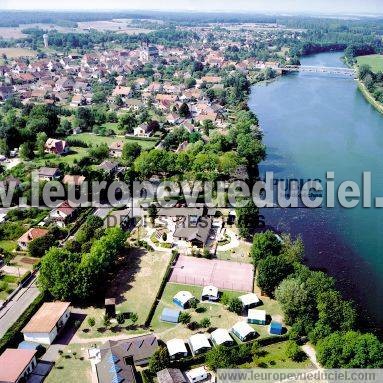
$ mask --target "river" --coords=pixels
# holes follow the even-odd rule
[[[373,196],[383,196],[383,116],[372,107],[358,90],[354,79],[326,74],[293,73],[282,77],[272,82],[254,85],[248,105],[258,117],[264,133],[264,141],[267,147],[268,158],[260,166],[261,174],[271,170],[277,178],[325,179],[326,171],[334,171],[337,183],[347,180],[355,181],[361,186],[362,171],[372,171]],[[372,323],[375,328],[383,330],[383,209],[358,207],[351,209],[345,209],[338,206],[332,209],[323,208],[315,209],[261,209],[267,224],[279,231],[289,232],[293,235],[301,235],[306,247],[306,263],[312,267],[325,269],[336,278],[338,286],[348,298],[354,299],[358,303],[363,322]],[[302,58],[302,65],[311,65],[339,67],[345,65],[340,61],[342,53],[323,53]]]

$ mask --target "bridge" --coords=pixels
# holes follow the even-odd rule
[[[356,75],[355,70],[350,68],[334,67],[309,66],[292,65],[288,65],[283,67],[277,68],[283,71],[281,72],[296,72],[319,73],[323,73],[337,75],[350,76],[355,77]]]

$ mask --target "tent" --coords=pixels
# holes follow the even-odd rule
[[[247,323],[243,321],[239,321],[241,322],[238,322],[233,326],[231,330],[234,335],[238,337],[241,341],[246,341],[251,339],[255,337],[256,333],[254,329]]]
[[[256,306],[260,303],[260,301],[258,297],[255,293],[251,293],[240,296],[239,295],[239,300],[241,300],[244,309],[248,309],[252,308]]]
[[[205,286],[203,289],[201,297],[201,300],[216,301],[219,299],[219,292],[217,287],[213,286],[209,285],[211,286]]]
[[[265,310],[253,309],[249,309],[248,312],[248,323],[255,324],[265,325],[266,323],[266,312]]]
[[[179,291],[173,298],[173,303],[177,305],[182,308],[184,308],[188,307],[189,302],[195,297],[188,291]]]
[[[178,323],[179,316],[181,311],[179,310],[174,309],[164,308],[161,314],[160,319],[162,321],[173,323]]]
[[[283,329],[283,328],[282,324],[278,322],[272,321],[269,327],[269,333],[273,335],[282,335]]]
[[[172,339],[165,343],[167,344],[166,345],[169,353],[169,355],[171,359],[175,359],[181,357],[186,357],[188,354],[187,348],[186,348],[184,340],[180,339]]]

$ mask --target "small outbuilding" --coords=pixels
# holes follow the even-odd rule
[[[265,325],[266,325],[266,312],[265,310],[255,309],[249,309],[248,312],[248,323],[254,324]]]
[[[194,355],[200,354],[208,351],[211,347],[210,343],[206,335],[204,334],[195,334],[189,337],[189,343],[191,350]]]
[[[179,310],[167,308],[164,308],[161,314],[160,319],[162,321],[172,323],[178,323],[179,318],[180,314],[181,311]]]
[[[172,339],[165,343],[171,360],[172,359],[177,359],[188,356],[188,353],[184,340],[180,339]]]
[[[255,293],[249,293],[239,297],[245,310],[255,307],[260,303],[260,301],[258,297]]]
[[[231,332],[236,336],[243,342],[255,338],[256,334],[256,332],[247,322],[241,321],[242,322],[238,322],[232,327]]]
[[[203,289],[201,297],[201,301],[218,301],[219,299],[219,292],[217,287],[210,285],[209,286],[205,286]]]
[[[181,370],[172,368],[167,368],[158,372],[157,373],[157,377],[158,383],[186,383],[186,379]]]
[[[203,366],[201,367],[200,367],[187,371],[186,374],[187,377],[191,383],[196,383],[207,379],[208,378],[208,374],[205,368]]]
[[[116,315],[116,302],[115,298],[106,298],[105,301],[105,315],[106,315],[110,318],[114,318]]]
[[[211,338],[213,345],[217,346],[222,345],[226,346],[228,347],[233,345],[234,341],[230,335],[227,329],[217,328],[219,329],[217,329],[211,333]]]
[[[270,324],[269,329],[269,333],[272,335],[282,335],[283,330],[283,326],[280,322],[272,321]]]
[[[190,301],[195,298],[194,297],[189,291],[179,291],[173,298],[173,303],[182,308],[186,308],[190,307]]]

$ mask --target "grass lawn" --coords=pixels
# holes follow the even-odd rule
[[[0,48],[0,56],[4,54],[9,58],[29,57],[35,57],[37,53],[38,52],[29,49],[21,48],[15,48],[12,47],[8,48]]]
[[[136,325],[140,325],[144,324],[159,288],[167,266],[170,260],[170,254],[166,253],[152,252],[148,252],[142,249],[131,249],[127,257],[126,266],[121,268],[115,278],[115,282],[105,295],[109,297],[115,297],[117,305],[116,310],[122,313],[135,313],[139,316]],[[96,318],[96,325],[89,331],[89,327],[86,319],[81,326],[78,335],[83,338],[102,337],[110,335],[116,335],[117,329],[112,328],[108,330],[103,329],[103,319],[105,311],[103,307],[90,307],[85,310],[87,316]],[[133,330],[128,328],[127,331],[131,333],[141,333],[145,331],[139,328]],[[127,319],[125,326],[132,325],[131,321]],[[83,329],[88,329],[85,333]]]
[[[314,367],[308,358],[301,362],[295,362],[288,358],[286,354],[287,342],[283,342],[272,344],[268,346],[262,347],[260,351],[260,355],[254,358],[253,362],[238,366],[240,368],[254,368],[259,367],[263,368],[284,369],[291,369],[295,368],[299,369],[310,368],[314,368]]]
[[[360,66],[365,64],[370,66],[372,70],[372,71],[376,72],[383,71],[383,55],[375,54],[373,55],[361,56],[357,57],[357,62],[359,66]]]
[[[54,366],[45,381],[47,383],[75,383],[79,382],[86,383],[92,383],[91,366],[87,358],[87,349],[94,344],[84,344],[78,345],[72,344],[67,346],[63,353],[56,362]]]
[[[16,241],[10,240],[0,240],[0,248],[1,248],[7,251],[12,252],[15,248],[16,250],[17,245]]]
[[[109,145],[114,142],[118,141],[129,142],[133,142],[137,143],[144,149],[150,149],[155,146],[156,140],[151,140],[149,141],[137,138],[115,137],[108,137],[100,136],[88,133],[79,133],[81,134],[72,135],[68,137],[69,139],[80,140],[84,142],[90,146],[95,145],[99,145],[105,143]]]
[[[180,309],[172,301],[173,297],[177,292],[185,290],[191,292],[199,300],[202,292],[202,287],[196,286],[168,283],[161,298],[160,302],[157,308],[150,327],[158,334],[161,339],[168,340],[177,337],[186,339],[194,333],[181,323],[175,324],[168,323],[160,321],[160,315],[165,307],[176,309]],[[211,321],[211,327],[219,328],[217,327],[229,328],[242,318],[235,314],[228,311],[223,305],[215,303],[200,303],[199,306],[204,308],[206,312],[198,313],[193,309],[184,310],[191,314],[191,321],[195,321],[200,322],[203,318],[208,317]],[[227,293],[234,297],[238,297],[242,293],[228,291]]]
[[[33,160],[34,164],[39,167],[51,165],[58,165],[62,163],[72,166],[74,165],[75,161],[78,161],[85,157],[88,152],[88,148],[76,147],[71,147],[71,151],[69,154],[61,156],[47,155],[43,158],[38,158]]]

